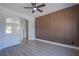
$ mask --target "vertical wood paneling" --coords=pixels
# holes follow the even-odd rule
[[[36,18],[36,37],[39,38],[46,40],[53,41],[66,44],[74,45],[79,46],[79,42],[78,44],[79,40],[78,38],[79,34],[79,29],[78,31],[79,27],[79,5],[77,5],[75,6],[61,10],[47,15],[41,16]]]

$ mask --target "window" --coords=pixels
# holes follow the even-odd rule
[[[7,25],[6,28],[6,34],[11,34],[12,32],[12,27]]]
[[[19,20],[16,18],[7,18],[6,21],[6,23],[10,23],[19,24]]]
[[[20,25],[19,19],[17,18],[7,18],[6,21],[6,34],[17,33],[18,31],[19,29],[20,31],[19,23]]]

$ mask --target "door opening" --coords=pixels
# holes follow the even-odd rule
[[[28,20],[27,20],[23,18],[21,18],[20,23],[20,36],[21,40],[28,39]]]

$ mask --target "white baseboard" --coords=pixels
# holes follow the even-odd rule
[[[49,41],[41,39],[35,39],[42,42],[43,42],[52,44],[64,47],[70,48],[74,49],[79,50],[79,47],[68,45],[60,43],[54,42]]]

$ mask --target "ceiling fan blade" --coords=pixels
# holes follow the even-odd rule
[[[36,3],[31,3],[33,7],[36,7]]]
[[[33,7],[23,7],[26,9],[33,9]]]
[[[34,13],[36,11],[34,10],[31,12]]]
[[[38,11],[43,12],[42,10],[38,9],[37,8]]]
[[[42,7],[44,7],[46,5],[44,4],[37,6],[37,8]]]

